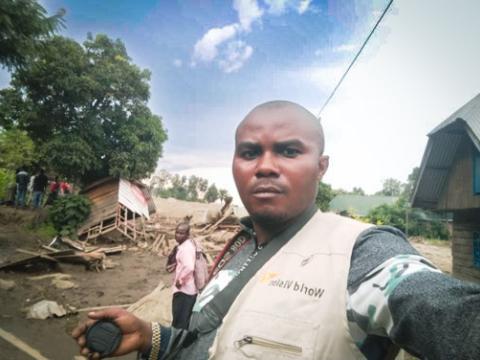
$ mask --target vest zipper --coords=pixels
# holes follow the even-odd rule
[[[235,347],[239,349],[246,345],[256,345],[270,348],[280,350],[282,350],[297,354],[302,354],[302,348],[300,347],[275,341],[259,337],[253,336],[244,336],[241,340],[235,341]]]

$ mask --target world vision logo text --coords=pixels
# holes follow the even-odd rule
[[[275,279],[270,281],[267,286],[270,286],[280,288],[292,291],[316,298],[321,298],[325,291],[325,289],[317,287],[308,287],[305,283],[292,280]]]
[[[278,273],[276,272],[268,272],[264,274],[263,274],[260,279],[260,282],[264,284],[267,283],[278,275]]]

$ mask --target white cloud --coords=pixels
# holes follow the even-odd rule
[[[301,0],[298,6],[297,10],[299,14],[301,14],[305,13],[308,9],[312,1],[313,0]]]
[[[356,44],[343,44],[341,45],[340,45],[331,49],[332,52],[340,53],[343,52],[352,52],[356,50],[358,50],[359,46]]]
[[[339,80],[345,70],[345,66],[342,64],[337,64],[329,66],[315,66],[307,67],[297,71],[292,71],[288,74],[294,79],[305,81],[311,83],[317,87],[321,90],[326,92],[331,91],[336,84]]]
[[[264,1],[268,6],[268,12],[271,14],[276,15],[280,15],[284,13],[286,8],[287,2],[290,0],[264,0]]]
[[[157,171],[163,169],[164,169],[170,172],[178,172],[188,168],[207,167],[228,167],[231,163],[231,152],[211,152],[204,150],[200,152],[190,152],[187,150],[184,151],[168,152],[161,158],[157,161]]]
[[[223,43],[228,40],[232,38],[237,34],[238,28],[238,24],[232,24],[219,28],[212,28],[195,44],[194,49],[194,58],[205,62],[209,62],[213,60],[217,57],[218,53],[218,47]]]
[[[181,67],[183,64],[182,60],[178,59],[176,59],[173,61],[173,65],[176,67]]]
[[[299,14],[303,14],[308,10],[312,0],[264,0],[264,2],[268,7],[268,13],[274,15],[281,15],[286,12],[287,8],[295,9]]]
[[[238,11],[239,23],[230,24],[221,28],[212,28],[195,44],[192,64],[192,67],[196,66],[196,61],[209,62],[216,61],[220,69],[226,73],[231,73],[239,70],[251,56],[254,49],[243,41],[233,39],[241,32],[250,31],[252,22],[258,19],[262,16],[263,12],[258,6],[257,1],[234,0],[234,8]]]
[[[227,73],[235,72],[241,68],[244,64],[251,56],[253,52],[253,48],[242,41],[238,40],[239,41],[232,41],[228,43],[222,58],[219,61],[219,65],[222,70]]]
[[[263,10],[259,8],[258,4],[256,0],[234,0],[233,5],[234,9],[238,12],[239,22],[243,30],[247,31],[251,31],[251,24],[255,21],[261,18],[263,14]]]
[[[314,55],[318,57],[322,55],[323,54],[329,54],[333,53],[335,54],[350,53],[358,50],[360,45],[353,43],[350,44],[344,44],[330,48],[322,48],[315,50]]]
[[[238,12],[238,22],[218,28],[213,28],[207,31],[199,41],[195,44],[193,57],[190,66],[195,67],[198,61],[208,63],[215,60],[222,71],[229,73],[239,70],[250,57],[253,53],[253,47],[238,39],[239,34],[250,32],[253,23],[260,20],[264,14],[264,10],[259,5],[257,0],[233,0],[233,8]],[[309,7],[311,0],[263,0],[268,7],[267,12],[273,15],[281,15],[286,11],[287,7],[296,9],[302,15]]]

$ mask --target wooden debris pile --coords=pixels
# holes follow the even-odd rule
[[[112,247],[90,246],[82,242],[60,237],[55,237],[49,245],[42,245],[41,251],[33,251],[22,249],[15,249],[20,253],[30,256],[0,266],[0,270],[7,271],[26,271],[46,267],[52,267],[56,266],[60,263],[70,263],[84,265],[87,270],[94,270],[98,271],[107,269],[112,264],[106,258],[107,255],[117,254],[126,249],[126,245],[121,245]]]
[[[207,216],[207,223],[203,223],[191,224],[191,237],[195,238],[201,245],[208,258],[210,264],[214,258],[223,248],[226,242],[238,232],[240,228],[238,219],[234,214],[232,204],[227,201],[221,210]],[[152,251],[160,256],[167,256],[173,249],[176,245],[176,241],[174,237],[176,226],[181,222],[190,222],[191,217],[187,216],[181,219],[155,215],[149,220],[145,222],[144,231],[145,236],[142,242],[138,242],[136,246],[139,248]]]

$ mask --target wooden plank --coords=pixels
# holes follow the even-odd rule
[[[80,251],[84,251],[85,250],[85,246],[84,244],[77,241],[66,238],[61,237],[57,237],[60,241],[61,242],[75,249]]]
[[[85,312],[94,311],[112,308],[114,307],[127,308],[134,304],[121,304],[119,305],[108,305],[104,306],[88,307],[75,310],[78,312]]]
[[[14,335],[1,328],[0,329],[0,337],[2,338],[9,343],[30,356],[34,359],[37,360],[48,360],[48,358],[44,357],[40,352],[29,345]]]
[[[31,255],[34,257],[38,257],[44,259],[49,260],[53,262],[57,262],[57,260],[50,256],[48,256],[52,254],[44,254],[27,250],[19,248],[17,248],[16,251],[22,253],[26,254]]]
[[[452,244],[452,255],[459,254],[469,254],[473,253],[473,244]]]
[[[473,244],[473,238],[454,238],[452,241],[452,245],[466,245]]]
[[[459,263],[472,264],[473,266],[473,254],[457,253],[455,253],[452,257],[452,263]]]
[[[480,271],[478,270],[464,267],[456,266],[457,267],[452,267],[453,275],[456,277],[467,280],[478,282],[480,281]]]
[[[61,250],[56,249],[46,245],[41,245],[42,248],[51,252],[58,252]]]
[[[454,161],[449,172],[448,179],[445,188],[440,197],[438,204],[438,209],[461,209],[480,208],[480,197],[474,195],[472,188],[473,174],[472,157],[474,146],[472,142],[469,138],[465,137],[465,141],[462,141],[461,144],[457,150]]]

